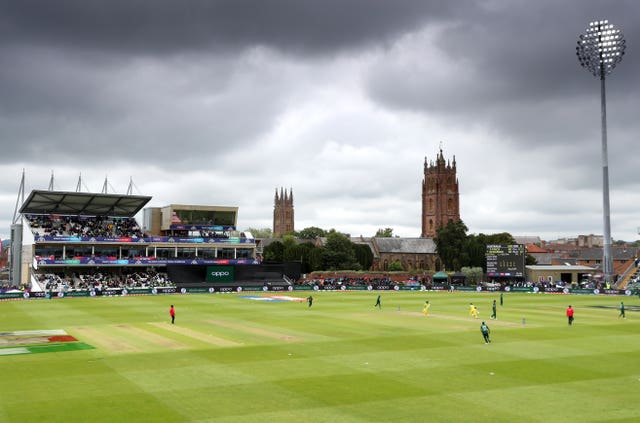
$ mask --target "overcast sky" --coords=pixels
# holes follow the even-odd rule
[[[239,206],[238,229],[272,227],[275,189],[293,188],[296,230],[314,226],[366,237],[387,226],[403,238],[421,236],[421,187],[424,159],[434,160],[441,144],[446,159],[457,161],[461,217],[471,233],[537,235],[543,239],[603,233],[600,82],[579,65],[575,52],[577,40],[592,20],[606,19],[623,30],[627,43],[625,58],[607,79],[608,146],[611,199],[611,232],[614,240],[640,240],[640,191],[638,139],[640,132],[640,1],[490,0],[486,1],[442,0],[225,0],[75,0],[2,0],[0,6],[0,238],[8,238],[23,168],[26,175],[26,195],[33,189],[47,189],[53,172],[56,190],[75,191],[81,174],[83,191],[101,192],[106,177],[109,193],[125,193],[132,178],[135,194],[153,196],[149,206],[176,204]]]

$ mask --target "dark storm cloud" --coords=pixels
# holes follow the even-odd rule
[[[480,122],[498,130],[507,137],[516,136],[523,144],[555,144],[562,140],[579,140],[598,129],[597,109],[592,110],[594,118],[585,126],[585,118],[588,107],[598,107],[598,81],[580,67],[574,51],[578,37],[587,27],[590,20],[607,18],[624,31],[629,46],[640,39],[637,19],[640,15],[640,3],[632,1],[602,2],[598,1],[576,2],[537,1],[533,2],[504,1],[484,3],[486,7],[466,15],[457,14],[458,21],[443,25],[432,45],[441,56],[427,66],[416,69],[415,64],[390,61],[371,71],[369,87],[371,95],[376,100],[393,107],[426,112],[448,118],[454,123],[464,119],[469,123]],[[611,96],[624,96],[636,90],[635,78],[640,70],[640,55],[627,54],[608,87]],[[637,124],[631,119],[628,124]]]
[[[286,101],[287,74],[264,65],[279,59],[267,58],[252,64],[242,58],[251,50],[262,46],[281,54],[320,57],[386,41],[427,21],[441,19],[458,12],[446,2],[364,0],[360,1],[152,1],[38,1],[26,0],[0,3],[0,93],[0,138],[4,147],[1,161],[10,162],[25,156],[37,161],[75,162],[79,156],[90,156],[100,149],[105,159],[124,161],[143,156],[155,160],[166,159],[166,149],[179,144],[183,151],[213,149],[219,161],[228,152],[248,146],[257,135],[268,130]],[[170,158],[173,163],[187,160],[185,154]],[[206,154],[188,160],[206,160]],[[210,74],[202,73],[201,68],[210,68]]]
[[[472,2],[453,2],[406,0],[335,0],[313,1],[289,0],[223,0],[160,0],[148,1],[114,0],[107,1],[73,0],[49,1],[37,0],[5,1],[0,9],[0,36],[4,43],[25,43],[39,45],[62,45],[75,48],[104,49],[121,52],[150,53],[182,51],[192,49],[212,48],[225,50],[240,49],[253,45],[264,45],[277,49],[313,53],[330,52],[373,42],[380,42],[429,20],[441,19],[455,13],[458,7],[472,7]]]
[[[0,86],[4,95],[0,103],[0,135],[3,151],[0,162],[10,162],[26,158],[36,162],[77,163],[79,157],[90,157],[98,153],[102,159],[137,161],[139,157],[157,160],[167,157],[167,151],[180,150],[186,153],[169,157],[174,164],[186,159],[188,151],[215,150],[218,159],[235,148],[240,148],[268,126],[280,101],[278,76],[271,75],[269,70],[256,70],[247,65],[242,67],[226,62],[206,62],[214,75],[189,68],[194,63],[170,65],[165,62],[146,61],[107,66],[97,66],[87,63],[70,53],[63,60],[48,53],[41,55],[31,53],[28,61],[15,56],[15,61],[0,71]],[[254,80],[259,73],[262,84]],[[242,82],[229,81],[233,76]],[[203,155],[190,159],[205,159]]]

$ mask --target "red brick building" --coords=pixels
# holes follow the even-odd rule
[[[432,238],[436,237],[438,229],[445,226],[450,222],[460,222],[459,193],[458,181],[456,173],[456,166],[455,155],[452,162],[444,159],[442,150],[441,148],[435,162],[428,162],[426,156],[424,163],[424,177],[422,183],[422,227],[421,238]]]
[[[280,187],[280,192],[276,189],[274,200],[273,227],[273,237],[277,238],[281,236],[285,233],[294,231],[294,217],[293,196],[292,189],[288,192],[284,189]]]

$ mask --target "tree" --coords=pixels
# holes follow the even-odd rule
[[[466,233],[468,229],[462,221],[455,222],[451,221],[444,227],[438,229],[436,238],[434,238],[437,252],[445,268],[449,270],[460,270],[462,263],[461,258],[465,252],[464,249],[467,242],[467,237]]]
[[[282,242],[278,241],[274,241],[263,249],[263,256],[265,261],[283,262],[284,246]]]
[[[244,232],[249,232],[256,238],[264,239],[265,238],[272,238],[273,234],[272,229],[268,228],[264,228],[260,229],[254,228],[249,227],[244,230]]]
[[[465,284],[474,285],[481,281],[483,276],[484,272],[482,267],[461,267],[461,271],[465,276]]]
[[[315,239],[319,237],[325,237],[326,235],[326,231],[320,228],[311,226],[313,227],[308,227],[298,232],[298,237],[302,239],[311,239],[311,240]]]
[[[373,252],[368,244],[362,244],[354,243],[353,246],[357,262],[360,264],[363,270],[369,270],[373,263]]]
[[[381,238],[389,237],[393,237],[393,229],[388,227],[383,229],[381,228],[379,228],[374,236],[374,237]]]
[[[486,235],[486,240],[487,245],[515,245],[516,242],[512,235],[506,232],[494,234]]]
[[[471,267],[479,267],[482,269],[486,270],[486,243],[485,236],[481,234],[477,236],[472,234],[468,236],[465,246],[466,256],[468,260],[461,264],[464,266]]]
[[[323,263],[324,270],[360,270],[361,266],[356,259],[353,244],[348,237],[335,231],[332,231],[327,234],[327,240],[324,248],[322,261]]]
[[[318,270],[322,270],[323,247],[317,247],[310,242],[306,242],[300,245],[304,252],[303,258],[303,262],[302,271],[306,273],[312,272]]]
[[[283,252],[282,257],[282,261],[302,261],[303,254],[296,241],[294,236],[286,234],[283,234],[282,238]]]
[[[389,264],[388,269],[390,271],[403,271],[404,269],[402,265],[399,261],[394,261]]]

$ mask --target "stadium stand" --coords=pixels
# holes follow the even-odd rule
[[[20,252],[21,270],[19,277],[21,285],[37,290],[45,290],[61,292],[86,289],[105,289],[168,286],[286,286],[290,284],[286,278],[283,265],[262,266],[257,256],[255,239],[236,230],[238,207],[187,205],[174,205],[144,208],[152,197],[114,194],[34,190],[20,206],[21,221],[23,226]],[[230,276],[223,280],[216,280],[209,275],[226,273]],[[134,218],[139,211],[143,211],[143,226]]]

